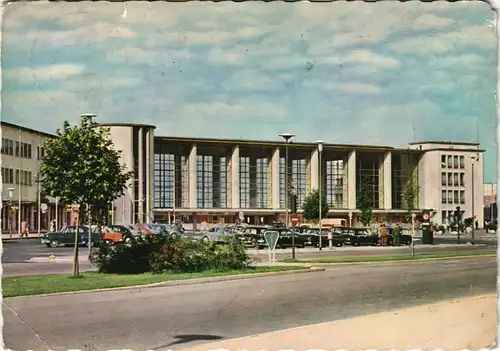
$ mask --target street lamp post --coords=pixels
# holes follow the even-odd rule
[[[322,248],[322,172],[323,168],[322,161],[322,154],[324,141],[319,140],[315,142],[318,146],[319,160],[318,175],[319,179],[318,183],[319,203],[319,249],[321,252]]]
[[[12,199],[14,188],[8,188],[9,200],[9,217],[8,221],[9,225],[9,236],[12,237]]]
[[[285,220],[285,229],[288,229],[289,219],[289,196],[288,173],[288,145],[291,138],[295,137],[295,135],[290,133],[283,133],[278,136],[283,138],[286,144],[285,149],[285,213],[286,211]],[[290,231],[292,232],[292,259],[295,259],[295,235],[294,231]]]
[[[471,238],[472,240],[472,245],[474,245],[475,241],[475,207],[474,209],[475,203],[474,204],[475,196],[475,174],[474,176],[476,158],[475,156],[471,156],[472,162],[472,180],[471,184],[472,188],[472,204],[471,202],[472,208],[472,221],[473,219],[472,226]]]

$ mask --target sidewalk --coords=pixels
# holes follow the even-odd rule
[[[19,240],[34,239],[38,239],[45,234],[45,232],[41,232],[40,236],[38,233],[39,232],[34,233],[30,233],[27,238],[25,237],[21,238],[19,234],[17,232],[13,232],[11,236],[9,233],[2,233],[2,240]]]
[[[180,351],[205,351],[218,349],[255,351],[260,350],[309,350],[314,349],[381,350],[442,349],[447,350],[480,349],[494,345],[497,329],[496,294],[472,297],[364,316],[307,326],[199,345]]]

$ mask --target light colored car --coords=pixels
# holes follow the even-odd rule
[[[204,242],[224,243],[227,236],[233,235],[233,232],[229,229],[225,227],[218,227],[216,228],[211,228],[209,229],[211,230],[200,233],[199,238],[201,240]]]

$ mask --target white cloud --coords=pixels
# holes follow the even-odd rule
[[[482,24],[481,26],[469,26],[471,27],[462,26],[458,29],[447,32],[436,34],[431,36],[427,35],[418,36],[418,37],[402,39],[389,45],[392,50],[406,53],[421,52],[430,53],[428,52],[441,53],[453,51],[457,46],[474,46],[486,49],[494,49],[496,45],[495,29]]]
[[[400,62],[396,59],[392,57],[377,54],[368,50],[353,50],[350,54],[343,57],[337,57],[333,56],[324,58],[325,62],[328,63],[337,65],[349,63],[354,63],[368,65],[377,67],[394,68],[400,66]]]
[[[16,75],[19,80],[33,80],[38,81],[56,79],[62,79],[68,77],[75,76],[83,74],[85,70],[85,66],[78,64],[55,64],[53,65],[41,66],[30,68],[22,68],[18,70],[10,70],[6,72],[7,75],[12,77]]]
[[[370,84],[350,82],[345,82],[341,83],[337,82],[332,82],[327,80],[311,79],[303,82],[302,86],[311,89],[320,89],[328,91],[331,91],[332,94],[337,93],[345,93],[365,95],[380,94],[380,89],[376,85]]]
[[[442,28],[447,27],[453,24],[455,22],[449,18],[441,17],[428,13],[423,14],[416,19],[413,26],[416,29],[431,29]]]
[[[243,70],[238,70],[233,73],[230,78],[226,80],[223,84],[225,91],[231,92],[243,90],[254,91],[266,91],[278,89],[281,81],[276,75],[270,76],[256,69],[241,69]]]

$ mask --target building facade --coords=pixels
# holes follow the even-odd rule
[[[324,143],[321,152],[317,144],[309,143],[192,138],[183,138],[154,136],[155,126],[143,124],[100,124],[108,129],[116,149],[122,152],[121,161],[127,170],[135,174],[125,195],[115,201],[112,207],[111,216],[114,223],[124,223],[181,220],[186,223],[234,223],[242,217],[245,222],[253,224],[267,224],[278,221],[285,222],[285,185],[286,171],[300,210],[310,190],[320,188],[330,207],[329,217],[349,220],[350,213],[352,226],[358,224],[360,212],[356,206],[358,185],[365,181],[370,184],[373,204],[374,222],[400,221],[408,212],[402,195],[408,183],[418,185],[418,195],[413,205],[415,210],[433,209],[435,223],[446,223],[455,207],[460,206],[464,218],[475,216],[481,228],[484,222],[483,205],[483,152],[476,143],[431,142],[411,143],[407,149],[384,146],[343,145]],[[4,206],[2,212],[2,230],[16,229],[20,218],[37,225],[38,187],[34,181],[44,152],[41,146],[46,139],[55,136],[2,122],[2,197]],[[42,196],[41,203],[47,203],[49,208],[42,220],[43,229],[55,217],[56,201]],[[66,224],[68,215],[62,205],[57,208],[59,225]],[[19,201],[19,190],[21,195],[21,211],[14,222],[11,208]],[[21,143],[18,152],[16,142]],[[288,162],[285,161],[288,147]]]

